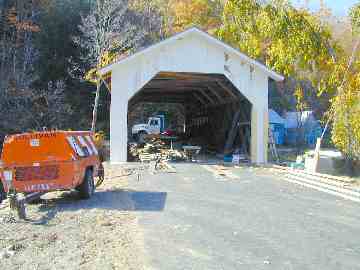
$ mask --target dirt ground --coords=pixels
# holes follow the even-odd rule
[[[49,194],[43,197],[40,203],[27,206],[27,221],[12,221],[8,218],[9,210],[0,207],[0,269],[14,270],[19,269],[132,269],[143,269],[144,262],[142,234],[138,227],[133,205],[130,194],[127,190],[127,177],[121,177],[122,171],[115,167],[106,167],[106,180],[90,200],[80,200],[75,192],[60,192]]]

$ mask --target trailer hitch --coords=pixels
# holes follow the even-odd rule
[[[42,192],[36,192],[25,195],[27,196],[22,196],[18,193],[15,191],[13,191],[8,195],[10,204],[10,209],[16,211],[19,219],[21,219],[25,220],[26,218],[26,204],[38,199],[43,195],[46,193]]]

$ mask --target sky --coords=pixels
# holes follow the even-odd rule
[[[325,0],[326,5],[330,8],[331,8],[335,16],[343,16],[347,15],[349,8],[353,6],[355,3],[360,2],[359,0]],[[308,0],[310,8],[314,10],[318,9],[319,7],[319,0]],[[304,0],[293,0],[294,3],[301,6],[304,2],[307,2]]]

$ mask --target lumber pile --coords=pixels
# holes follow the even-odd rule
[[[187,159],[184,151],[179,150],[175,149],[171,149],[166,143],[159,138],[152,138],[144,143],[146,144],[138,144],[134,143],[129,146],[129,154],[134,160],[138,160],[142,162],[148,162],[156,160],[164,160],[179,161]]]

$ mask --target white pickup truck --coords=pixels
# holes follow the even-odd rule
[[[143,143],[143,139],[144,135],[151,134],[159,134],[164,131],[165,122],[165,118],[161,115],[157,115],[157,116],[148,118],[148,123],[146,124],[138,124],[133,126],[132,129],[132,136],[138,141]]]

